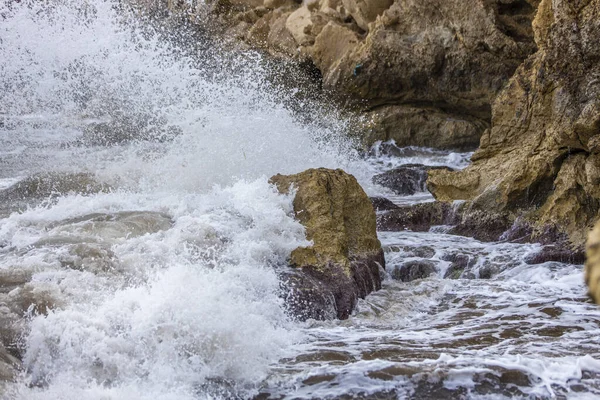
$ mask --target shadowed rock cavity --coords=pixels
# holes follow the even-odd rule
[[[320,169],[313,169],[294,175],[277,175],[271,178],[271,182],[276,185],[280,192],[287,193],[292,187],[297,191],[293,202],[296,218],[305,226],[307,239],[313,242],[313,246],[297,248],[291,254],[290,260],[291,270],[282,271],[283,295],[292,314],[302,320],[311,318],[324,319],[335,317],[342,319],[348,318],[358,299],[381,287],[380,268],[386,268],[381,245],[377,237],[375,214],[371,202],[354,177],[341,170]]]

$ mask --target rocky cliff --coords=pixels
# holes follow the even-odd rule
[[[324,87],[363,112],[365,119],[356,129],[367,144],[380,140],[394,139],[400,145],[416,145],[443,148],[476,148],[483,131],[489,126],[492,101],[524,59],[535,51],[531,22],[540,0],[472,0],[467,7],[462,0],[306,0],[215,0],[202,3],[185,11],[194,18],[207,14],[220,21],[226,38],[237,38],[254,48],[260,48],[278,57],[307,61],[315,65],[321,73]],[[185,2],[167,1],[173,11],[184,7]]]
[[[428,185],[435,197],[441,201],[468,200],[472,207],[506,213],[513,217],[524,214],[538,232],[554,229],[565,234],[575,246],[582,246],[588,228],[597,219],[600,202],[600,48],[600,0],[542,0],[533,24],[538,51],[521,65],[506,87],[494,101],[492,125],[482,138],[480,147],[472,158],[473,164],[464,171],[454,172],[439,170],[430,172]]]

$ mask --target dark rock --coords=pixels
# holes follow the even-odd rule
[[[481,279],[490,279],[494,276],[501,272],[500,268],[495,264],[489,263],[487,263],[481,267],[478,272],[478,278]]]
[[[427,172],[425,169],[417,168],[399,167],[381,174],[377,175],[372,178],[372,182],[387,188],[399,195],[412,195],[426,190],[425,185],[427,177]]]
[[[475,263],[476,259],[472,260],[470,256],[466,254],[458,253],[453,253],[442,256],[442,260],[446,261],[451,262],[451,264],[446,271],[444,278],[447,279],[459,279],[463,273],[468,267],[472,267]]]
[[[382,197],[370,197],[371,202],[376,212],[393,210],[399,208],[399,206],[398,206],[390,200],[386,198]]]
[[[452,170],[447,167],[439,167],[427,166],[420,164],[407,164],[381,174],[377,175],[372,178],[373,183],[378,184],[391,190],[398,195],[412,195],[418,192],[426,192],[426,183],[428,175],[428,171],[434,169],[443,169]]]
[[[433,257],[435,255],[435,251],[436,250],[431,247],[427,246],[421,246],[413,249],[412,252],[413,253],[415,257],[424,258],[428,259]]]
[[[572,264],[583,264],[585,261],[585,253],[582,251],[575,250],[558,246],[545,246],[538,252],[530,255],[525,258],[525,262],[528,264],[540,264],[551,261]]]
[[[377,216],[377,226],[380,231],[399,231],[408,230],[420,232],[428,231],[433,225],[443,225],[452,224],[456,219],[453,207],[449,203],[435,202],[430,202],[407,206],[400,207],[396,210],[392,210]]]
[[[369,293],[381,289],[380,267],[385,265],[383,250],[378,257],[371,257],[353,261],[351,265],[352,271],[351,277],[348,277],[343,268],[333,263],[329,264],[326,270],[310,266],[304,266],[300,268],[289,268],[281,274],[282,280],[282,294],[291,315],[301,321],[309,319],[324,320],[336,318],[347,319],[350,315],[359,298],[365,298]]]
[[[470,210],[462,213],[462,217],[459,223],[448,232],[451,234],[470,237],[485,242],[499,241],[501,237],[512,225],[507,215],[499,213],[490,213],[478,210]]]
[[[419,279],[424,279],[430,276],[436,272],[436,267],[434,262],[427,260],[417,260],[413,261],[409,261],[394,269],[391,273],[393,279],[400,280],[404,282],[408,282],[413,281]]]

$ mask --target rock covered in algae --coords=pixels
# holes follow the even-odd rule
[[[296,270],[284,276],[287,301],[293,313],[301,319],[313,318],[322,319],[333,317],[344,319],[349,316],[358,299],[381,287],[380,267],[385,267],[383,252],[376,233],[376,219],[371,201],[353,176],[339,169],[335,170],[321,168],[311,169],[295,175],[276,175],[270,179],[283,194],[295,189],[296,193],[293,204],[296,217],[306,228],[306,237],[313,242],[313,246],[296,248],[291,254],[290,263]]]

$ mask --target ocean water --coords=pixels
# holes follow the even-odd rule
[[[211,36],[188,29],[169,35],[120,1],[7,1],[0,5],[0,185],[0,320],[0,333],[9,352],[20,353],[24,367],[14,381],[0,383],[1,399],[130,399],[333,398],[594,398],[600,394],[600,311],[586,299],[581,266],[556,263],[528,265],[525,258],[541,248],[535,244],[484,243],[443,233],[443,227],[427,233],[379,233],[389,266],[383,289],[360,301],[354,315],[346,321],[296,323],[279,297],[279,274],[293,248],[307,244],[302,226],[292,216],[292,197],[279,194],[267,181],[275,173],[295,173],[311,167],[342,168],[355,175],[370,195],[391,195],[369,181],[373,175],[406,163],[466,167],[470,155],[380,144],[362,158],[346,137],[347,121],[312,104],[290,104],[296,91],[274,83],[261,54],[224,49]],[[393,279],[395,269],[407,262],[428,262],[437,272],[427,279],[406,283]],[[469,261],[460,279],[444,278],[456,254]],[[393,200],[401,204],[432,200],[427,192]]]

